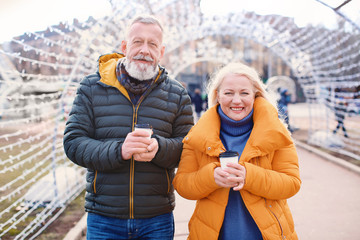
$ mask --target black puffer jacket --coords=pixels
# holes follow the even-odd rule
[[[155,83],[151,86],[152,90],[145,96],[141,97],[136,106],[132,104],[125,89],[120,84],[116,77],[115,72],[116,63],[123,55],[115,53],[99,57],[99,72],[83,79],[77,92],[65,131],[64,138],[64,149],[69,159],[75,163],[88,169],[86,191],[87,191],[85,207],[87,211],[113,217],[118,217],[123,219],[136,218],[147,218],[166,213],[171,212],[175,205],[174,190],[171,183],[174,176],[174,170],[178,164],[182,150],[182,140],[193,125],[191,102],[186,90],[180,83],[169,78],[163,67]],[[132,131],[135,123],[150,123],[153,128],[153,136],[158,140],[159,150],[152,162],[141,162],[122,159],[121,148],[126,135]]]

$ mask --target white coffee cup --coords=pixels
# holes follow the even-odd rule
[[[238,163],[239,159],[239,155],[238,152],[234,151],[228,151],[221,153],[219,156],[220,161],[221,165],[221,168],[224,170],[230,167],[227,166],[228,163]],[[230,176],[236,176],[232,174],[231,174]]]
[[[135,124],[135,129],[134,127],[135,132],[137,130],[144,130],[148,131],[149,135],[149,138],[151,138],[152,132],[152,126],[150,124],[146,124],[146,123],[144,124]]]

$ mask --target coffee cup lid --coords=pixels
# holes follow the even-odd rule
[[[152,129],[152,126],[149,124],[146,123],[142,124],[135,124],[135,127],[140,128],[148,128]]]
[[[222,153],[220,153],[219,157],[228,157],[239,156],[238,152],[229,150],[230,151],[226,151]]]

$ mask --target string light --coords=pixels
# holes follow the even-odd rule
[[[243,11],[221,16],[204,16],[198,6],[194,6],[192,0],[172,0],[160,1],[150,0],[151,9],[144,5],[128,0],[112,0],[113,14],[102,19],[74,24],[63,23],[58,26],[49,26],[45,32],[27,32],[23,38],[15,38],[0,47],[0,179],[8,179],[0,188],[0,202],[4,206],[0,213],[0,218],[4,219],[0,225],[0,237],[7,236],[11,229],[19,228],[20,232],[14,239],[34,239],[65,209],[66,205],[85,188],[85,169],[76,166],[67,159],[63,151],[62,139],[65,126],[78,85],[83,77],[96,71],[97,67],[96,59],[104,53],[118,52],[129,20],[139,13],[151,13],[160,17],[165,24],[166,68],[176,79],[186,67],[198,62],[215,62],[223,64],[233,61],[255,60],[259,55],[251,46],[230,48],[219,42],[217,36],[231,37],[236,45],[243,38],[263,46],[263,55],[269,57],[276,56],[291,68],[295,79],[301,86],[307,101],[308,115],[298,121],[296,117],[290,118],[292,124],[302,126],[308,123],[309,135],[322,130],[330,137],[334,137],[331,132],[336,127],[336,114],[341,113],[337,107],[340,99],[348,105],[357,107],[359,113],[355,116],[346,115],[346,125],[353,138],[338,137],[348,147],[334,149],[355,158],[360,155],[360,130],[358,130],[358,120],[360,112],[359,94],[360,64],[360,34],[357,28],[336,29],[330,30],[320,26],[297,27],[292,18],[271,15],[263,16]],[[78,172],[75,181],[67,183],[66,193],[52,194],[59,186],[54,185],[42,190],[52,198],[31,222],[29,218],[45,199],[45,195],[40,190],[34,197],[40,201],[33,203],[26,202],[25,195],[46,175],[62,167],[74,169]],[[23,230],[19,227],[23,221],[28,222]],[[314,144],[323,144],[315,139]],[[23,208],[16,210],[22,204]]]

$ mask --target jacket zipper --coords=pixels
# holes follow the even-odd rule
[[[129,214],[130,219],[133,219],[134,217],[134,213],[133,209],[134,199],[133,201],[134,195],[134,162],[133,156],[130,161],[130,176],[129,197],[129,210],[130,210]]]
[[[131,158],[130,161],[130,171],[129,190],[129,217],[130,219],[134,219],[134,179],[135,165],[135,161],[132,156]],[[132,130],[134,130],[134,127],[137,122],[137,115],[139,107],[141,103],[144,98],[144,95],[142,95],[138,101],[137,105],[132,104],[134,113],[133,118],[133,123]],[[129,101],[132,103],[131,100]]]
[[[130,162],[130,170],[129,189],[129,218],[132,219],[134,218],[134,206],[133,208],[134,202],[134,164],[135,164],[134,161],[133,157],[131,157]],[[134,130],[135,123],[137,122],[137,108],[133,105],[132,104],[134,113],[133,118],[133,123],[132,130]]]
[[[272,208],[272,205],[268,205],[267,202],[266,198],[265,201],[265,203],[267,207],[272,214],[274,216],[278,223],[281,231],[281,235],[282,239],[286,239],[286,237],[284,235],[283,229],[281,224],[278,218],[274,212],[273,212],[271,208]]]
[[[266,207],[268,208],[271,213],[275,218],[278,223],[279,226],[281,231],[281,238],[284,240],[286,239],[286,235],[285,237],[282,226],[277,216],[276,215],[271,209],[272,206],[267,204],[267,199],[264,198]],[[260,166],[260,163],[259,156],[254,157],[256,158],[256,162],[257,166]],[[246,204],[244,200],[244,203],[247,209],[249,209]],[[244,199],[241,194],[241,190],[240,193],[240,194],[243,199]],[[262,231],[259,228],[260,232]],[[251,156],[250,160],[252,158]],[[251,212],[250,214],[252,215]]]
[[[274,212],[273,212],[271,208],[272,208],[272,205],[268,205],[267,202],[268,201],[264,198],[265,199],[265,203],[267,207],[273,216],[274,216],[278,223],[281,231],[281,235],[282,239],[286,239],[286,237],[284,235],[283,229],[281,224],[278,218]],[[260,165],[260,163],[259,156],[256,156],[256,163],[259,167]]]
[[[95,175],[93,183],[93,190],[96,195],[96,187],[97,175],[98,171],[96,169],[95,174]]]
[[[257,166],[260,166],[260,163],[258,155],[256,158],[256,162]]]
[[[167,180],[167,186],[168,184],[167,193],[171,192],[170,191],[170,187],[171,187],[170,183],[170,179],[169,174],[167,169],[165,169]]]

